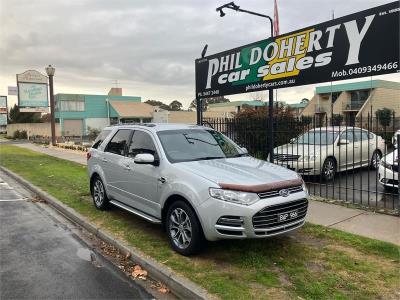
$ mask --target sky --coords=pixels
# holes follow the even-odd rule
[[[32,68],[44,73],[45,65],[51,64],[56,68],[55,79],[55,93],[106,94],[110,88],[116,86],[114,81],[118,79],[118,87],[122,87],[124,95],[141,96],[143,101],[153,99],[169,103],[174,100],[181,101],[186,108],[195,96],[194,73],[194,60],[199,57],[204,45],[208,44],[208,55],[267,38],[270,31],[267,19],[227,10],[224,18],[220,18],[215,8],[230,1],[200,0],[165,0],[161,1],[133,0],[0,0],[0,18],[2,22],[0,29],[0,95],[7,95],[7,86],[16,86],[16,74]],[[332,19],[332,12],[338,17],[390,2],[377,0],[277,0],[278,4],[281,34]],[[303,98],[312,98],[316,85],[279,89],[277,99],[291,103],[299,102]],[[244,9],[256,11],[273,16],[273,0],[239,0],[234,2]],[[253,95],[243,94],[226,97],[232,100],[251,100]],[[373,78],[400,81],[400,74],[392,74]],[[16,101],[16,96],[8,98],[10,104]]]

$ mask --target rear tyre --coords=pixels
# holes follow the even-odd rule
[[[91,188],[93,201],[96,208],[100,210],[105,210],[110,207],[109,206],[109,200],[107,196],[105,188],[103,183],[99,176],[97,176],[92,180],[91,184]]]
[[[371,170],[375,170],[379,168],[379,163],[382,157],[381,153],[379,151],[375,150],[372,155],[370,162],[370,168]]]
[[[333,180],[336,174],[336,163],[334,159],[332,158],[328,158],[324,161],[321,172],[321,176],[324,181],[329,181]]]
[[[166,228],[168,237],[171,245],[174,250],[182,255],[187,256],[195,254],[201,251],[204,247],[205,241],[201,226],[193,210],[189,205],[182,201],[176,201],[169,207],[166,218]]]

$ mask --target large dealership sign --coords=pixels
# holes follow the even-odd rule
[[[203,98],[264,90],[270,88],[280,88],[376,75],[399,72],[399,39],[400,1],[391,3],[353,14],[272,38],[267,39],[196,60],[196,98]]]
[[[48,105],[49,107],[48,100],[47,77],[39,72],[34,70],[29,70],[21,74],[17,74],[18,106],[20,107],[20,111],[24,112],[33,111],[47,111]]]

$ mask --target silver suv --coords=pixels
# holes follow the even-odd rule
[[[168,124],[148,124],[144,125],[118,125],[105,128],[99,136],[88,153],[88,174],[90,178],[90,188],[95,206],[99,209],[105,209],[111,204],[137,215],[151,222],[163,224],[173,249],[184,255],[189,255],[199,251],[206,240],[255,238],[263,238],[287,232],[303,226],[306,215],[308,204],[306,187],[298,174],[283,167],[250,157],[245,149],[241,148],[221,133],[208,128],[194,125]]]

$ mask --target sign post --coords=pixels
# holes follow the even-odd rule
[[[196,100],[205,98],[297,86],[400,72],[399,64],[400,6],[400,1],[390,3],[305,28],[198,59],[195,62],[196,84]],[[273,95],[270,91],[269,100],[273,100]],[[274,154],[270,152],[270,157]]]

